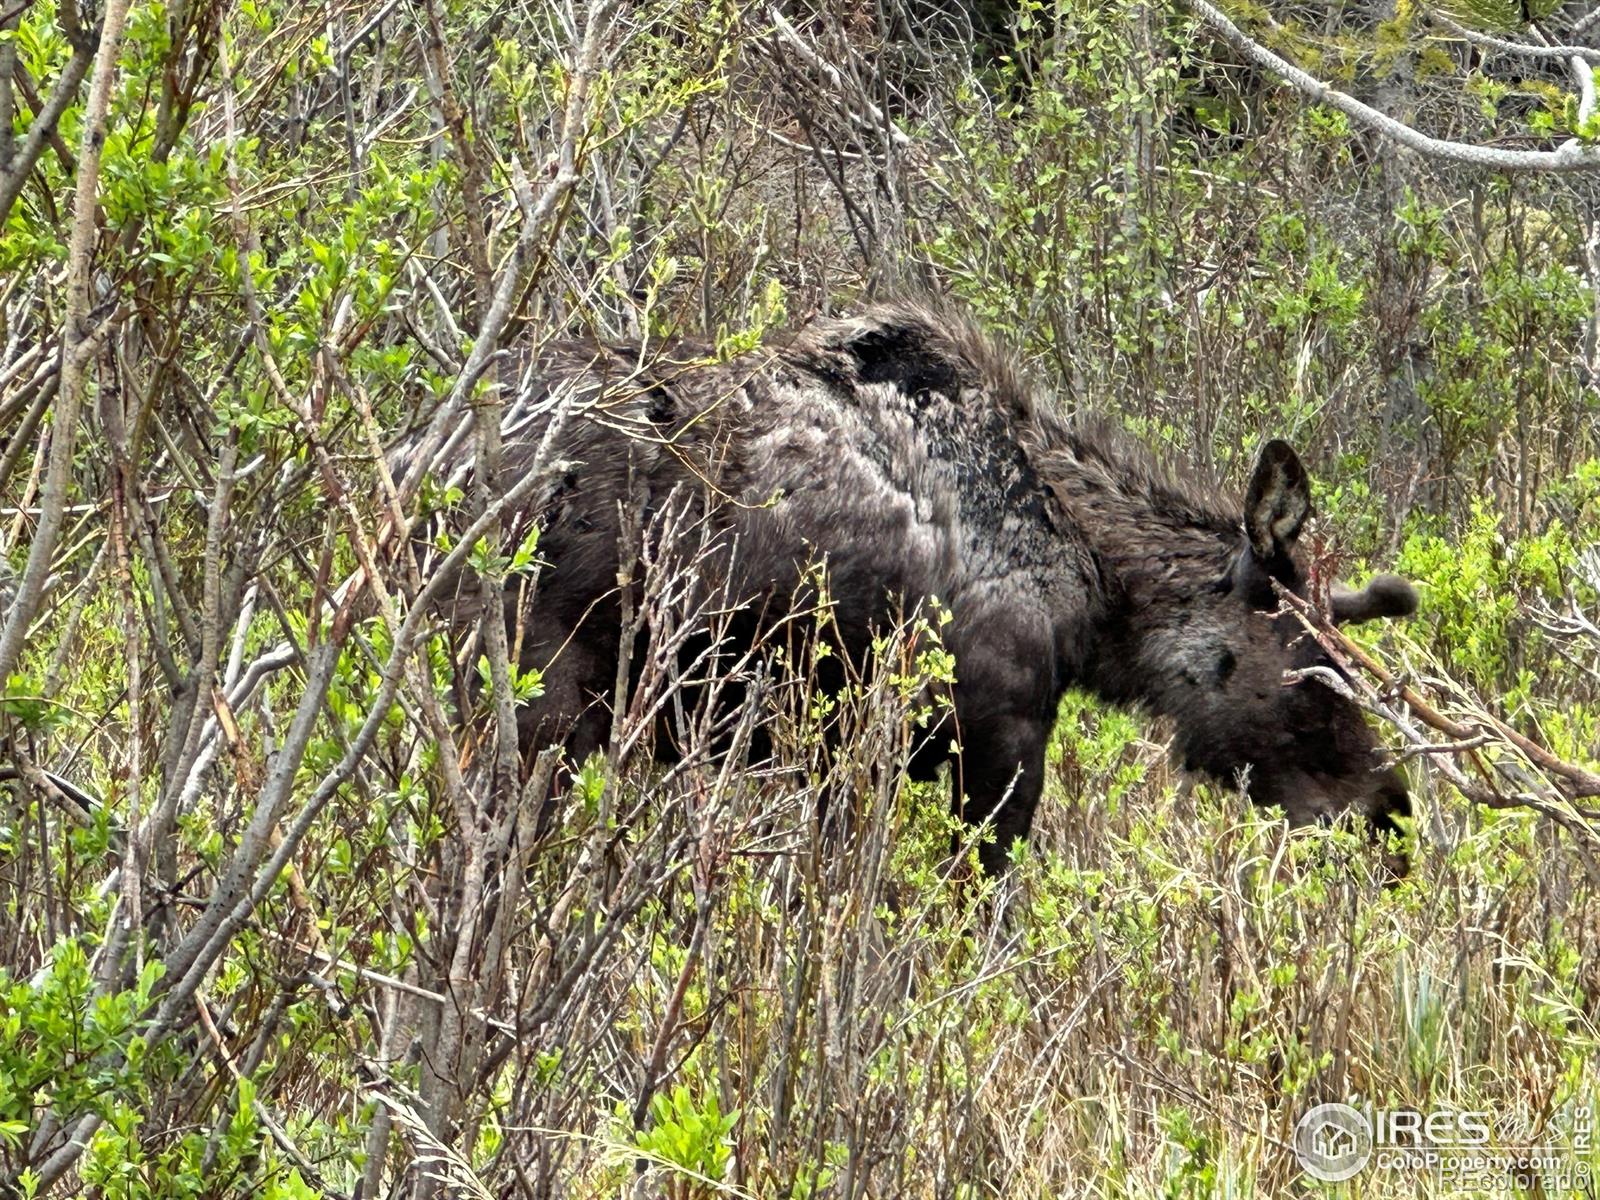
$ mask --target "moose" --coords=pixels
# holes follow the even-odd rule
[[[907,609],[935,598],[948,615],[941,633],[957,664],[951,704],[959,768],[951,773],[965,820],[993,820],[996,838],[979,849],[986,870],[1003,870],[1015,839],[1026,837],[1043,787],[1047,739],[1067,687],[1171,719],[1176,759],[1188,770],[1244,787],[1255,804],[1280,806],[1293,824],[1358,814],[1380,833],[1410,812],[1404,776],[1380,760],[1378,739],[1354,702],[1328,681],[1338,669],[1283,604],[1279,588],[1304,597],[1310,589],[1298,540],[1312,509],[1306,470],[1285,441],[1264,444],[1241,503],[1161,468],[1143,447],[1101,421],[1061,415],[969,319],[924,302],[896,302],[809,324],[723,362],[699,345],[624,346],[595,341],[552,343],[525,366],[523,387],[502,412],[502,477],[558,460],[561,473],[521,517],[538,524],[543,568],[521,642],[520,665],[542,671],[543,692],[519,714],[526,750],[561,743],[579,761],[605,743],[620,653],[619,543],[630,495],[647,514],[686,492],[698,495],[723,547],[712,567],[759,618],[744,623],[747,636],[782,614],[817,562],[824,562],[833,624],[844,654],[864,654],[875,631]],[[1417,594],[1405,580],[1383,574],[1360,590],[1333,589],[1330,616],[1343,623],[1411,614]],[[452,436],[426,466],[461,479],[471,471],[471,437]],[[415,467],[416,440],[398,451],[398,467]]]

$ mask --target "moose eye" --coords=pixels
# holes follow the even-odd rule
[[[1220,685],[1226,682],[1234,672],[1237,664],[1234,654],[1229,650],[1223,650],[1213,667],[1215,683]]]

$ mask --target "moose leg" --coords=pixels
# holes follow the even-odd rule
[[[979,859],[986,873],[994,875],[1005,871],[1014,840],[1027,837],[1043,785],[1045,751],[1050,729],[1049,723],[1034,716],[994,715],[973,724],[963,723],[962,752],[954,777],[958,813],[971,825],[993,816],[996,839],[979,847]]]

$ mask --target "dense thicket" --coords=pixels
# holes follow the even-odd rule
[[[1592,827],[1600,702],[1600,172],[1494,171],[1410,150],[1288,87],[1194,6],[1062,0],[948,10],[911,3],[741,6],[716,0],[544,3],[24,0],[0,11],[0,1190],[94,1195],[953,1196],[1282,1194],[1296,1171],[1284,1148],[1299,1112],[1327,1098],[1493,1111],[1503,1140],[1555,1146],[1600,1170],[1583,1124],[1600,1084],[1600,841]],[[390,476],[383,452],[404,429],[487,429],[517,394],[519,349],[579,331],[658,344],[684,334],[731,355],[786,323],[907,290],[949,294],[975,310],[1065,408],[1100,410],[1218,487],[1235,485],[1263,438],[1288,437],[1314,467],[1324,575],[1390,564],[1421,583],[1424,608],[1407,628],[1347,650],[1419,797],[1411,877],[1393,888],[1357,836],[1288,829],[1226,789],[1183,784],[1166,764],[1159,727],[1069,698],[1031,851],[1005,880],[981,880],[951,847],[943,790],[904,780],[928,679],[957,672],[928,629],[901,631],[842,692],[817,690],[803,636],[767,688],[737,688],[754,661],[707,662],[730,704],[692,711],[672,663],[646,664],[601,756],[571,765],[518,753],[514,706],[539,688],[496,622],[476,637],[435,620],[440,589],[537,585],[538,535],[506,539],[498,515],[542,483],[499,471],[497,438],[476,433],[473,483]],[[1405,3],[1228,5],[1245,38],[1410,127],[1461,145],[1532,151],[1600,136],[1581,67],[1600,33],[1580,5],[1479,3],[1441,10]],[[663,562],[619,546],[633,627],[703,629],[724,615],[683,601],[703,532],[682,527]],[[649,765],[652,704],[678,712],[683,754],[669,769]],[[1372,1176],[1373,1195],[1435,1185]],[[760,722],[771,758],[742,756]]]

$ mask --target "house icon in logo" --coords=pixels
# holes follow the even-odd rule
[[[1326,1120],[1311,1132],[1311,1141],[1313,1149],[1324,1158],[1329,1160],[1340,1159],[1357,1152],[1357,1141],[1355,1133],[1343,1125],[1331,1120]]]
[[[1339,1182],[1351,1178],[1364,1168],[1371,1156],[1373,1141],[1371,1126],[1364,1114],[1350,1105],[1335,1103],[1316,1106],[1302,1115],[1295,1128],[1293,1140],[1294,1153],[1302,1169],[1314,1178],[1327,1182]]]

